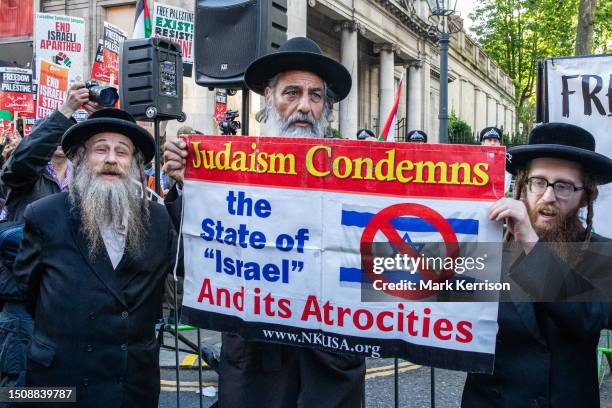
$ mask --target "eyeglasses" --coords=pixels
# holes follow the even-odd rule
[[[540,177],[530,177],[527,181],[529,189],[531,193],[540,195],[545,193],[545,192],[549,186],[552,186],[556,197],[562,199],[566,199],[570,197],[575,191],[584,190],[584,187],[576,187],[573,183],[567,182],[559,181],[552,183],[545,179]]]

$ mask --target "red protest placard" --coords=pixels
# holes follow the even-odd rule
[[[123,42],[126,38],[126,33],[118,27],[104,21],[104,39],[99,41],[95,60],[92,68],[91,79],[106,83],[115,86],[119,86],[119,50]]]
[[[56,65],[46,61],[42,61],[40,68],[40,79],[38,87],[37,103],[36,118],[39,119],[45,117],[53,111],[61,106],[65,99],[68,88],[68,77],[69,71],[67,68]]]
[[[32,92],[32,70],[12,67],[0,67],[0,110],[5,110],[10,112],[15,117],[17,113],[21,116],[33,116],[35,112],[34,103],[34,96]]]

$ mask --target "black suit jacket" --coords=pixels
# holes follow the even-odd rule
[[[31,134],[23,139],[15,149],[5,164],[1,174],[1,179],[8,194],[6,204],[7,218],[12,221],[22,221],[24,212],[27,205],[41,198],[61,191],[55,180],[45,168],[51,159],[65,131],[75,124],[75,120],[66,118],[62,113],[56,111],[39,123]]]
[[[79,405],[90,407],[157,407],[160,388],[158,347],[155,336],[155,324],[160,315],[164,280],[175,258],[176,234],[164,207],[150,202],[150,219],[143,251],[137,259],[124,256],[115,270],[104,248],[90,261],[86,237],[80,231],[79,213],[70,206],[67,193],[60,193],[42,199],[28,206],[25,212],[25,232],[14,270],[17,282],[35,315],[35,328],[29,352],[27,380],[29,386],[76,386]]]
[[[463,392],[462,407],[553,407],[599,407],[596,350],[601,330],[610,326],[612,321],[611,303],[595,302],[552,302],[544,303],[510,302],[500,303],[498,316],[499,330],[497,337],[494,370],[494,374],[469,374]],[[517,260],[511,270],[511,274],[522,287],[546,298],[555,298],[555,294],[562,293],[571,299],[572,293],[560,282],[581,281],[580,285],[574,284],[569,286],[575,289],[589,290],[588,286],[602,286],[593,278],[610,271],[610,266],[595,257],[592,253],[587,256],[580,268],[582,277],[544,247],[536,247],[530,254]],[[595,235],[591,241],[611,243],[606,239]],[[551,293],[542,293],[541,289]]]

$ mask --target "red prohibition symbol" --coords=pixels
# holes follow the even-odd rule
[[[397,251],[410,257],[415,257],[419,255],[414,248],[404,241],[391,222],[394,218],[410,216],[420,218],[430,223],[440,234],[445,244],[446,250],[446,256],[455,259],[459,254],[459,244],[453,228],[443,216],[434,210],[424,205],[413,203],[403,203],[389,206],[379,212],[369,221],[364,230],[360,242],[362,262],[362,268],[372,282],[378,280],[383,283],[388,282],[382,274],[375,274],[373,270],[374,257],[372,252],[374,239],[379,231],[385,236]],[[409,300],[416,300],[430,297],[435,291],[418,289],[410,290],[397,290],[385,289],[385,293],[396,297],[400,297]],[[426,268],[421,268],[420,271],[423,278],[436,282],[440,282],[450,279],[455,272],[449,269],[439,274]]]

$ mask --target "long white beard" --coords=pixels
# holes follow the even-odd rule
[[[148,212],[142,206],[142,201],[138,187],[129,178],[138,179],[139,171],[138,166],[133,162],[128,175],[125,179],[113,182],[104,180],[98,175],[97,170],[92,168],[86,160],[76,165],[74,175],[70,188],[70,197],[72,204],[79,207],[81,214],[81,228],[87,238],[92,259],[103,247],[103,242],[100,230],[100,223],[117,227],[121,226],[126,214],[128,219],[126,247],[128,254],[135,257],[139,254],[145,234],[145,227],[148,221]]]
[[[261,134],[268,136],[276,136],[302,138],[324,138],[326,129],[329,124],[327,118],[330,109],[325,106],[318,121],[311,113],[305,114],[299,112],[295,112],[286,119],[282,117],[271,101],[266,104],[264,117],[266,118],[262,125],[262,129]],[[311,127],[298,127],[293,124],[298,121],[310,123]]]

